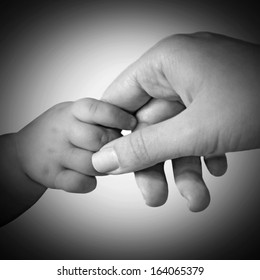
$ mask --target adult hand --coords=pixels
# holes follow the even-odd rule
[[[191,210],[197,211],[206,207],[209,195],[201,177],[201,165],[198,157],[203,156],[210,172],[217,175],[224,174],[226,167],[226,160],[223,154],[228,152],[259,148],[260,138],[260,114],[259,110],[260,100],[259,90],[260,46],[219,35],[206,33],[197,33],[190,35],[175,35],[162,40],[122,73],[111,85],[105,93],[103,99],[129,111],[141,114],[141,109],[152,108],[152,100],[161,99],[181,104],[184,110],[176,116],[133,132],[132,134],[111,142],[106,145],[92,157],[94,167],[97,171],[112,174],[119,174],[139,170],[150,167],[169,159],[178,159],[174,165],[175,180],[182,193],[189,200]],[[158,192],[158,196],[163,193],[164,185]],[[198,183],[196,187],[191,186],[193,182]],[[148,181],[152,177],[148,173]]]
[[[208,206],[210,199],[208,190],[203,180],[200,159],[199,157],[185,157],[172,160],[175,181],[178,188],[182,195],[187,198],[188,204],[191,211],[200,211]],[[164,173],[164,163],[159,163],[154,166],[135,172],[136,181],[148,206],[160,206],[166,202],[168,195],[168,186],[165,174]],[[175,116],[184,110],[185,107],[179,102],[173,102],[162,99],[152,99],[136,113],[138,124],[135,130],[141,129],[152,124],[158,123]],[[227,167],[225,157],[221,157],[219,161],[216,159],[212,159],[213,164],[209,165],[216,168],[210,169],[212,173],[220,175],[224,173]]]

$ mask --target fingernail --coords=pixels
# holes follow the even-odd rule
[[[119,168],[119,164],[117,155],[114,150],[113,148],[105,148],[92,155],[92,163],[94,167],[98,172],[103,173],[107,173],[115,170]]]
[[[132,117],[131,116],[130,127],[132,129],[134,129],[136,127],[137,123],[137,122],[136,118]]]

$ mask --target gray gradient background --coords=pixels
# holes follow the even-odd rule
[[[160,39],[173,33],[187,33],[205,30],[224,34],[259,43],[259,26],[257,10],[248,0],[245,4],[238,4],[204,1],[128,1],[84,1],[36,1],[32,4],[26,1],[14,2],[1,2],[1,41],[0,52],[0,134],[12,132],[20,129],[48,108],[59,102],[86,97],[100,98],[102,93],[112,80],[126,67]],[[98,187],[94,192],[86,195],[75,195],[59,191],[50,190],[26,213],[8,225],[0,229],[0,251],[1,259],[248,259],[259,258],[259,223],[260,179],[259,166],[260,150],[228,154],[229,169],[225,177],[215,178],[209,175],[203,166],[205,180],[211,190],[212,200],[210,207],[202,213],[190,213],[175,186],[170,164],[165,164],[170,190],[169,198],[167,204],[159,208],[150,208],[145,205],[135,183],[133,174],[98,178]]]

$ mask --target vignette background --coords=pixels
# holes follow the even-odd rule
[[[199,31],[208,31],[220,33],[257,43],[260,43],[258,11],[250,1],[239,3],[211,1],[79,1],[63,1],[1,1],[0,8],[1,17],[0,36],[0,134],[17,131],[50,107],[60,102],[87,97],[100,98],[104,90],[117,75],[159,40],[174,33],[189,33]],[[212,199],[211,204],[206,211],[199,213],[190,213],[175,186],[170,164],[166,163],[166,168],[170,191],[168,202],[161,208],[150,208],[145,205],[134,180],[133,174],[98,178],[98,187],[92,194],[80,195],[50,190],[26,213],[0,230],[0,251],[1,259],[255,259],[259,258],[259,234],[258,223],[260,206],[259,202],[260,186],[259,162],[260,150],[228,154],[229,170],[224,177],[214,178],[204,169],[204,178],[210,190]]]

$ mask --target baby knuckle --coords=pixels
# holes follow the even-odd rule
[[[68,131],[68,135],[69,141],[74,142],[78,142],[78,140],[84,137],[83,132],[84,134],[84,130],[80,129],[79,128],[77,124],[73,123],[74,124],[71,124]]]
[[[85,101],[86,110],[87,109],[90,115],[95,115],[97,112],[99,108],[99,102],[96,101],[96,100],[89,98]]]
[[[78,110],[79,111],[82,100],[80,99],[81,100],[74,101],[71,105],[71,112],[75,115],[77,115]]]
[[[76,155],[77,157],[76,153],[76,149],[70,149],[66,151],[63,156],[63,163],[66,164],[76,161],[75,160]]]
[[[91,98],[82,98],[84,99],[80,99],[74,102],[73,103],[71,107],[72,112],[75,116],[79,115],[79,112],[86,112],[86,111],[90,113],[95,113],[95,110],[96,112],[98,106],[98,102],[95,100]]]

